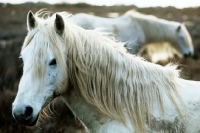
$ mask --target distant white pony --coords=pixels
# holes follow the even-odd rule
[[[18,92],[12,106],[12,113],[16,121],[24,125],[31,126],[36,124],[39,115],[43,108],[55,98],[59,96],[65,101],[68,106],[83,124],[88,132],[93,133],[140,133],[149,132],[156,133],[160,132],[177,133],[195,133],[200,132],[199,120],[200,118],[200,82],[190,81],[179,78],[179,72],[176,68],[176,66],[170,65],[163,67],[159,65],[147,62],[140,58],[126,52],[126,50],[122,45],[96,31],[90,30],[85,30],[69,21],[68,16],[64,13],[57,13],[45,19],[38,17],[39,13],[34,15],[29,11],[27,19],[28,33],[23,45],[21,53],[21,57],[23,60],[23,75],[19,84]]]
[[[146,44],[151,43],[163,42],[167,42],[171,43],[173,47],[183,55],[187,57],[193,54],[193,46],[191,38],[184,24],[177,22],[169,21],[162,19],[160,19],[150,15],[145,15],[137,12],[133,10],[130,10],[123,15],[119,17],[113,18],[105,18],[91,15],[83,13],[78,13],[72,16],[71,19],[78,25],[86,29],[91,29],[102,28],[106,31],[114,34],[117,39],[124,42],[128,42],[126,47],[128,47],[130,53],[135,54]]]

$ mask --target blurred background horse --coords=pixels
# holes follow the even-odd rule
[[[154,16],[150,15],[145,15],[141,13],[137,12],[133,10],[129,10],[131,11],[128,11],[123,15],[119,17],[113,18],[105,18],[88,14],[82,13],[78,13],[72,16],[71,19],[78,25],[86,29],[93,29],[102,28],[102,30],[111,33],[120,41],[127,42],[126,46],[130,53],[135,54],[145,45],[151,43],[151,45],[156,44],[154,48],[155,49],[156,49],[160,41],[161,42],[167,42],[171,44],[172,45],[168,45],[168,47],[172,47],[181,54],[186,57],[193,55],[194,52],[193,45],[191,37],[186,28],[184,24],[177,22],[169,21],[162,19],[160,19]],[[162,45],[158,47],[162,47],[164,45]],[[163,47],[164,52],[167,53],[164,49]],[[156,53],[156,50],[153,51]],[[147,46],[146,49],[148,48]],[[178,56],[181,57],[183,56]]]

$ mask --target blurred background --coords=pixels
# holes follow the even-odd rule
[[[166,62],[173,62],[181,64],[183,78],[187,79],[200,81],[200,5],[200,1],[196,0],[185,1],[181,0],[150,0],[146,1],[142,0],[103,0],[99,1],[91,0],[55,0],[46,0],[41,1],[35,0],[30,1],[22,0],[0,0],[0,133],[71,133],[84,133],[85,131],[80,123],[62,101],[58,97],[51,106],[54,113],[49,113],[50,117],[43,118],[38,126],[34,127],[27,127],[17,124],[12,117],[11,111],[12,103],[17,92],[18,85],[22,72],[22,61],[18,58],[23,41],[27,33],[26,16],[29,10],[32,10],[34,13],[39,10],[45,8],[47,10],[52,12],[67,11],[73,14],[81,12],[88,13],[104,17],[116,17],[122,15],[127,11],[133,9],[139,12],[146,14],[154,15],[160,18],[173,21],[184,22],[192,38],[194,46],[194,53],[193,57],[178,59],[171,59]]]

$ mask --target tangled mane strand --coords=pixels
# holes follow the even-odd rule
[[[68,16],[63,13],[58,13],[65,19],[65,29],[62,37],[56,34],[54,27],[55,14],[51,17],[44,20],[37,27],[39,31],[40,31],[51,40],[50,47],[53,51],[56,59],[60,59],[59,66],[64,73],[65,71],[74,89],[78,92],[83,99],[101,113],[114,119],[116,119],[126,124],[126,115],[130,116],[134,129],[137,132],[142,133],[146,131],[145,123],[146,125],[146,121],[149,125],[151,120],[152,109],[155,104],[155,100],[164,115],[164,105],[162,96],[166,94],[175,106],[177,110],[181,113],[177,101],[174,97],[176,96],[181,103],[183,103],[176,89],[179,83],[179,72],[176,68],[176,66],[170,65],[164,67],[144,61],[140,58],[126,53],[126,49],[123,47],[124,43],[118,43],[108,38],[93,30],[85,30],[77,26],[68,20]]]

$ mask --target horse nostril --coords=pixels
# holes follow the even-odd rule
[[[28,118],[32,115],[33,111],[32,107],[28,107],[30,106],[26,107],[25,112],[25,118]]]
[[[185,59],[187,57],[189,57],[193,54],[190,52],[186,54],[184,54]]]

